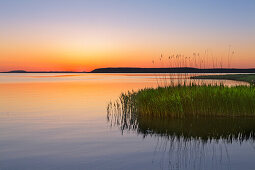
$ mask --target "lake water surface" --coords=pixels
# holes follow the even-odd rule
[[[206,126],[211,122],[206,123],[201,120],[199,127],[193,126],[180,126],[186,122],[160,122],[154,126],[156,134],[147,132],[148,121],[144,123],[144,129],[123,129],[121,124],[115,124],[108,120],[106,108],[108,103],[117,99],[121,92],[147,87],[156,87],[170,76],[177,82],[179,78],[183,78],[180,74],[171,75],[167,74],[162,76],[151,74],[69,74],[38,74],[6,74],[2,73],[0,77],[0,170],[70,170],[97,169],[101,170],[138,169],[183,169],[188,170],[193,169],[212,170],[216,169],[255,170],[255,155],[254,130],[252,125],[242,128],[236,121],[225,123],[221,120],[221,127],[225,124],[237,124],[238,128],[232,129],[226,126],[224,133],[219,129],[214,129]],[[247,84],[233,81],[221,81],[228,85]],[[208,83],[214,83],[219,81],[204,81]],[[197,120],[189,122],[196,124]],[[162,125],[165,130],[159,130]]]

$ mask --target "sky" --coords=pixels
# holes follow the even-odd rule
[[[202,68],[228,67],[235,68],[255,68],[255,0],[249,0],[0,0],[0,71],[18,70],[37,71],[89,71],[101,67],[165,67],[186,66]]]

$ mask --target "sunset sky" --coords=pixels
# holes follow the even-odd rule
[[[205,68],[216,67],[255,68],[255,0],[0,0],[0,71],[18,70],[37,71],[88,71],[101,67],[159,67],[178,66],[178,62],[174,56],[170,63],[167,56],[183,55],[190,59],[184,66],[201,67],[201,63]],[[163,59],[159,61],[162,53]]]

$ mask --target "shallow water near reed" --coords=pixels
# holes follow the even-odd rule
[[[110,101],[114,101],[123,92],[140,89],[146,87],[155,87],[167,84],[166,80],[171,76],[173,81],[177,83],[182,79],[187,78],[187,75],[175,74],[171,75],[145,74],[0,74],[0,170],[31,169],[114,169],[211,169],[254,169],[255,165],[254,161],[255,153],[254,133],[255,129],[252,118],[240,119],[198,119],[169,121],[144,119],[139,125],[116,116],[107,118],[106,106]],[[206,81],[208,83],[223,83],[227,85],[246,85],[246,83],[231,81]]]

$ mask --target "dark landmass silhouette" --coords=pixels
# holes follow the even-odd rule
[[[95,69],[90,72],[84,72],[86,71],[81,72],[63,71],[31,71],[19,70],[15,70],[7,72],[0,72],[3,73],[255,73],[255,68],[242,69],[232,68],[219,68],[201,69],[189,67],[168,68],[149,68],[129,67],[109,67],[107,68],[99,68]]]
[[[12,71],[4,72],[0,72],[1,73],[88,73],[84,71],[85,72],[79,72],[65,71],[32,71],[18,70],[14,70]]]
[[[92,71],[90,72],[93,73],[255,73],[255,68],[245,69],[225,68],[221,68],[203,69],[193,68],[189,67],[169,68],[147,68],[129,67],[111,67],[107,68],[99,68]]]
[[[27,71],[23,70],[11,70],[13,71],[9,71],[9,73],[27,73]]]

